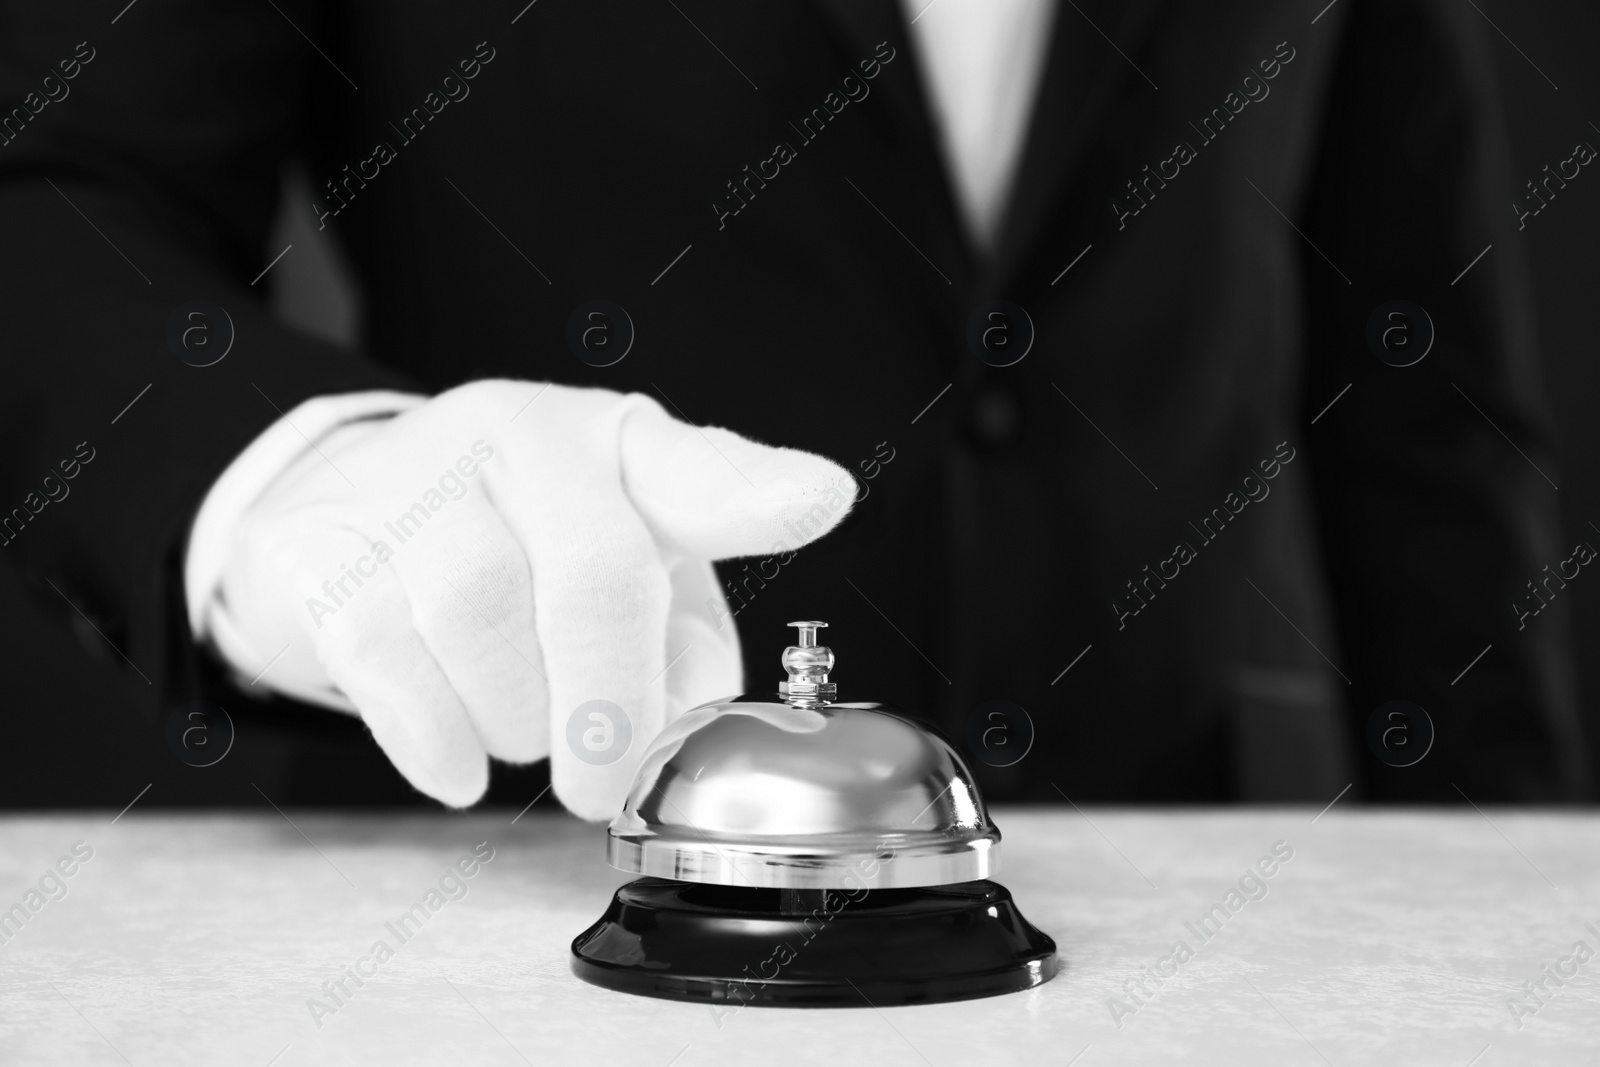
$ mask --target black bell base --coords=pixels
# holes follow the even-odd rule
[[[603,917],[573,941],[571,968],[580,979],[616,991],[711,1005],[789,1007],[878,1007],[964,1000],[1024,990],[1051,980],[1059,969],[1055,942],[1025,920],[1004,887],[990,881],[905,889],[795,891],[729,887],[646,877],[619,888]]]

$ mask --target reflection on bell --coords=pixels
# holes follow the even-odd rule
[[[572,943],[572,971],[587,982],[632,993],[726,1006],[878,1006],[968,999],[1031,988],[1056,975],[1056,944],[1024,919],[1003,887],[986,879],[999,870],[1000,839],[965,761],[943,737],[881,703],[838,703],[832,650],[816,643],[824,622],[796,622],[800,641],[782,654],[788,676],[775,695],[753,694],[712,702],[686,713],[663,731],[647,750],[622,811],[609,827],[607,859],[614,868],[646,876],[619,889],[605,915]]]

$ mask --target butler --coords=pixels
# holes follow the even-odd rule
[[[73,442],[95,437],[97,475],[4,550],[55,613],[85,612],[126,658],[130,698],[155,712],[198,694],[244,707],[225,676],[325,710],[294,722],[361,722],[411,786],[453,805],[482,796],[489,761],[551,761],[558,796],[585,815],[606,815],[645,741],[678,709],[742,688],[745,672],[722,590],[847,476],[839,465],[892,437],[898,458],[865,498],[836,510],[736,622],[765,632],[821,610],[874,649],[855,685],[934,709],[955,737],[981,701],[1003,697],[1029,710],[1038,739],[1020,764],[983,771],[991,797],[1113,800],[1330,799],[1351,780],[1369,798],[1545,802],[1587,789],[1563,626],[1516,627],[1503,606],[1560,546],[1528,295],[1505,197],[1513,189],[1481,16],[1445,0],[1344,0],[1316,18],[1261,0],[940,1],[789,0],[435,5],[285,2],[218,11],[196,0],[146,0],[96,32],[95,72],[0,153],[0,252],[11,363],[0,399],[2,499],[20,499]],[[281,164],[296,155],[322,176],[361,156],[478,41],[494,41],[468,108],[448,108],[325,223],[347,248],[365,292],[367,337],[348,354],[274,320],[261,296]],[[1298,448],[1263,506],[1219,536],[1133,627],[1106,611],[1127,578],[1282,440]],[[473,441],[494,449],[472,484],[315,628],[304,607]],[[1124,225],[1125,185],[1266,57],[1279,57],[1271,89],[1159,188],[1160,208]],[[730,226],[726,181],[854,75],[863,56],[880,57],[872,81]],[[12,16],[0,53],[0,99],[15,98],[89,31],[75,6],[37,5]],[[1440,727],[1427,760],[1390,769],[1363,747],[1366,718],[1388,698],[1426,706]],[[198,299],[226,308],[238,341],[220,363],[190,367],[160,345],[172,309]],[[1426,360],[1393,368],[1365,346],[1368,316],[1396,298],[1425,307],[1438,332]],[[563,343],[574,309],[599,298],[623,307],[637,332],[627,358],[596,368]],[[568,715],[589,700],[608,700],[631,719],[635,755],[591,767],[564,740]],[[967,323],[997,300],[1026,309],[1036,335],[1026,359],[994,368],[966,348]],[[392,797],[406,782],[351,774],[350,795]]]

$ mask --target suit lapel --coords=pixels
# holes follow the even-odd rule
[[[887,78],[873,87],[882,93],[887,107],[898,125],[918,132],[921,138],[931,142],[931,120],[922,97],[916,59],[912,54],[911,36],[901,17],[897,0],[813,0],[822,13],[832,35],[840,43],[843,54],[852,57],[870,57],[879,42],[888,41],[897,49],[896,66],[904,62],[918,77]]]
[[[1009,284],[1035,246],[1048,218],[1102,128],[1114,104],[1127,92],[1157,92],[1120,52],[1136,58],[1139,46],[1152,29],[1161,0],[1129,0],[1115,10],[1095,11],[1105,4],[1090,5],[1087,0],[1058,0],[1052,39],[1023,152],[993,258],[981,288],[996,295]],[[1109,36],[1115,47],[1099,31]]]
[[[903,212],[897,223],[949,275],[958,291],[968,289],[979,261],[967,238],[958,211],[955,191],[937,140],[933,116],[922,88],[925,74],[897,0],[813,0],[846,56],[869,57],[878,43],[888,40],[898,52],[893,65],[874,84],[875,94],[881,94],[884,107],[906,139],[906,154],[895,179],[900,183],[891,199],[896,209],[884,204],[880,196],[889,190],[878,188],[880,206],[892,215]]]
[[[876,87],[897,125],[907,132],[914,189],[908,199],[919,215],[912,223],[924,241],[963,257],[957,286],[976,281],[980,298],[1002,294],[1035,247],[1041,232],[1076,169],[1080,167],[1117,101],[1127,92],[1156,92],[1125,56],[1134,56],[1153,27],[1162,0],[1128,0],[1112,10],[1085,0],[1058,0],[1051,30],[1051,40],[1019,164],[993,256],[984,264],[970,245],[957,210],[954,189],[936,139],[932,116],[922,90],[923,71],[896,0],[813,0],[846,55],[869,56],[878,42],[888,40],[902,52],[907,68],[896,77],[882,77]]]

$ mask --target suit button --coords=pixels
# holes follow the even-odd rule
[[[1020,436],[1021,422],[1020,406],[1011,390],[990,384],[981,387],[970,408],[969,423],[971,434],[976,443],[986,448],[1000,448],[1014,443]]]

